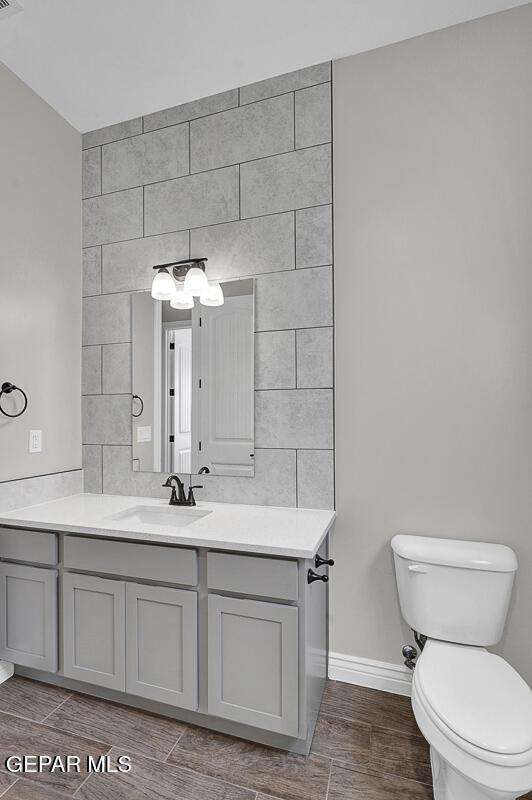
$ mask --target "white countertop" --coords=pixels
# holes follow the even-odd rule
[[[129,520],[112,518],[134,508],[169,510],[166,519],[173,510],[165,500],[143,497],[94,494],[78,494],[0,514],[0,525],[7,526],[150,542],[212,548],[250,553],[286,556],[294,558],[313,558],[335,519],[334,511],[198,502],[196,510],[212,512],[188,525],[171,529],[166,525],[153,525]],[[174,507],[177,514],[184,509]]]

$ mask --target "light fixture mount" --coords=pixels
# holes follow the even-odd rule
[[[166,263],[153,266],[154,270],[168,269],[172,268],[172,273],[175,280],[180,282],[184,281],[189,270],[193,268],[198,268],[205,272],[205,262],[209,259],[205,258],[197,258],[180,260],[180,261]]]

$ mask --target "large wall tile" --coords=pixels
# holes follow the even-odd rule
[[[89,148],[142,133],[142,118],[137,118],[89,132],[83,134],[82,141],[83,150]]]
[[[332,138],[331,133],[331,83],[325,83],[295,92],[295,148],[302,148],[330,142]]]
[[[102,147],[102,192],[111,192],[186,175],[189,170],[189,131],[186,123],[126,139]]]
[[[296,387],[296,360],[295,331],[291,330],[284,331],[272,331],[255,334],[255,389],[288,389]]]
[[[294,146],[294,98],[292,93],[261,102],[237,108],[197,120],[190,124],[190,164],[191,172],[198,172],[292,150]]]
[[[224,279],[258,274],[258,273],[289,269],[294,267],[294,223],[293,212],[267,216],[206,227],[192,230],[190,236],[191,257],[208,256],[207,272],[210,279]]]
[[[95,394],[100,394],[102,391],[102,354],[100,345],[82,347],[82,395]]]
[[[299,89],[331,80],[331,62],[324,63],[312,66],[247,85],[240,89],[240,104],[252,102]]]
[[[254,478],[214,476],[201,476],[204,490],[196,490],[197,497],[201,500],[275,506],[294,507],[296,503],[296,454],[294,450],[282,449],[263,450],[255,448],[255,473]]]
[[[83,491],[91,493],[100,493],[103,491],[102,470],[102,445],[82,445],[83,469]]]
[[[126,342],[131,341],[131,298],[129,294],[114,294],[84,298],[83,303],[83,345]]]
[[[329,328],[310,328],[296,331],[297,346],[297,388],[329,388],[333,386],[333,327]]]
[[[235,220],[239,215],[239,166],[232,166],[148,186],[145,189],[145,235],[155,234]]]
[[[259,391],[255,392],[255,441],[256,447],[276,448],[280,447],[295,448],[317,448],[330,449],[333,445],[333,395],[331,390],[317,389],[303,389],[299,390]]]
[[[312,208],[303,209],[296,212],[296,267],[302,267],[315,266],[332,264],[332,205],[325,205]]]
[[[327,326],[333,325],[332,274],[332,267],[319,267],[314,269],[296,270],[256,277],[256,304],[255,323],[257,331]]]
[[[298,500],[297,505],[304,508],[325,509],[334,509],[334,454],[332,450],[297,450],[297,490]]]
[[[116,394],[131,393],[132,370],[131,351],[131,344],[127,343],[122,343],[118,344],[110,344],[102,346],[102,379],[103,393],[108,394]]]
[[[169,498],[160,473],[133,472],[131,438],[131,292],[150,289],[154,264],[200,256],[208,257],[207,275],[222,280],[255,275],[256,287],[255,383],[256,391],[255,478],[202,476],[198,499],[288,506],[333,507],[332,416],[332,362],[332,237],[330,139],[330,63],[311,67],[86,134],[83,139],[85,169],[84,202],[84,392],[84,462],[86,491]],[[101,151],[103,172],[98,169]]]
[[[103,492],[111,494],[158,497],[170,499],[169,489],[161,487],[164,479],[160,473],[132,472],[132,447],[106,446],[103,450]]]
[[[97,295],[101,293],[101,248],[98,246],[83,250],[83,264],[82,268],[83,272],[83,279],[82,286],[83,296]]]
[[[292,152],[247,163],[241,166],[241,214],[243,218],[324,204],[331,202],[331,155],[330,144]]]
[[[238,89],[231,90],[197,100],[147,115],[144,118],[144,131],[148,131],[191,120],[238,106]]]
[[[83,243],[84,247],[140,237],[143,235],[143,188],[135,188],[129,190],[83,200]]]
[[[83,444],[104,444],[127,445],[131,444],[132,429],[131,420],[131,399],[129,395],[90,395],[82,397],[82,438]]]
[[[101,194],[101,147],[96,147],[83,151],[82,156],[82,199]]]
[[[132,291],[151,288],[154,273],[152,267],[157,264],[180,260],[189,257],[189,235],[187,230],[176,233],[171,233],[102,246],[102,293]]]

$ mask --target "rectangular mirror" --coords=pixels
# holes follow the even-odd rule
[[[213,307],[201,305],[196,297],[193,310],[175,310],[166,302],[152,299],[150,291],[132,294],[132,417],[133,469],[137,471],[190,473],[207,472],[211,474],[253,477],[254,471],[254,279],[242,279],[223,283],[224,304]]]

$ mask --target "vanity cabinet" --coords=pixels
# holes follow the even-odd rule
[[[74,573],[65,573],[63,577],[63,602],[64,672],[65,676],[184,708],[193,709],[197,708],[197,593],[193,591],[134,583]]]
[[[328,629],[328,600],[327,567],[297,550],[293,556],[284,534],[275,533],[285,515],[281,509],[272,510],[255,551],[248,548],[257,521],[256,510],[234,509],[238,525],[226,537],[244,545],[241,550],[212,546],[220,534],[207,528],[199,545],[176,529],[162,541],[130,531],[124,539],[105,528],[104,522],[89,536],[77,530],[52,532],[0,525],[0,658],[16,663],[18,673],[46,682],[149,710],[224,733],[302,754],[309,752],[327,674]],[[312,512],[292,512],[285,518],[298,542],[302,538],[300,526]],[[319,555],[326,558],[329,542],[325,534],[318,546]],[[104,511],[109,515],[107,496]]]
[[[57,571],[12,563],[2,562],[0,566],[0,658],[16,664],[53,672],[57,671]]]
[[[275,603],[221,596],[212,593],[208,600],[208,713],[217,716],[290,736],[297,736],[299,727],[298,672],[298,607]]]

